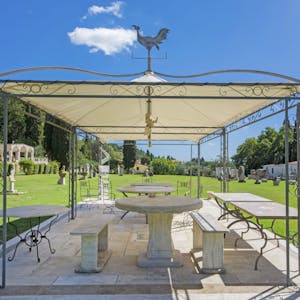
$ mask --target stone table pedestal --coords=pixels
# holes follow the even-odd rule
[[[132,197],[116,200],[116,207],[129,211],[135,211],[146,214],[148,218],[149,230],[149,237],[147,249],[147,253],[142,255],[138,259],[138,266],[143,267],[182,267],[182,259],[179,251],[174,250],[171,234],[171,230],[173,214],[198,209],[202,207],[202,200],[193,198],[185,197],[165,196],[153,197],[142,196],[138,197]]]

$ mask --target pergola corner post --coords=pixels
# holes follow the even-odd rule
[[[70,134],[70,142],[69,146],[70,158],[70,188],[69,199],[71,214],[71,219],[75,219],[76,215],[76,201],[77,195],[76,188],[77,190],[76,179],[75,168],[76,162],[77,152],[77,142],[76,127],[72,127],[72,131]]]
[[[191,143],[190,148],[190,157],[191,163],[189,172],[190,177],[189,181],[190,179],[189,188],[189,194],[191,198],[192,196],[192,178],[193,174],[192,159],[192,153],[193,155],[192,151],[193,153],[192,149],[193,145]]]
[[[7,154],[8,132],[8,99],[7,95],[3,94],[2,96],[3,102],[3,154],[3,208],[2,206],[3,212],[2,237],[1,243],[2,245],[2,279],[1,288],[5,288],[6,284],[6,253],[7,231],[7,220],[6,216],[7,202]]]
[[[201,196],[201,179],[200,181],[201,176],[200,172],[201,164],[200,149],[201,151],[200,146],[200,141],[199,139],[197,146],[197,198],[200,198]]]
[[[300,234],[299,236],[300,228],[300,105],[297,106],[297,111],[296,115],[297,121],[296,123],[297,127],[297,201],[298,217],[297,222],[298,228],[297,233],[298,231],[298,238],[297,242],[298,248],[298,274],[300,274],[300,246],[299,248],[300,242]]]
[[[227,155],[228,157],[227,150],[227,136],[225,126],[222,130],[222,166],[223,170],[222,185],[222,192],[226,192],[228,191],[227,182],[228,177],[227,166]]]
[[[289,98],[286,98],[285,101],[285,180],[285,184],[286,214],[286,285],[289,286],[290,284],[290,248],[289,241],[290,243],[289,222],[289,116],[288,112]]]

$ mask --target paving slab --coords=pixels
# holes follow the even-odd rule
[[[43,242],[39,248],[41,263],[37,262],[35,249],[30,252],[22,244],[18,249],[15,259],[11,262],[7,262],[7,287],[0,291],[1,299],[54,299],[60,297],[59,299],[132,299],[136,300],[143,299],[190,299],[289,299],[300,299],[300,281],[297,268],[297,254],[295,249],[291,249],[291,274],[293,286],[286,288],[285,261],[285,242],[281,243],[279,248],[275,243],[269,243],[265,253],[258,263],[259,269],[255,272],[254,265],[261,242],[256,232],[252,231],[246,234],[235,248],[234,243],[235,239],[239,237],[244,228],[243,224],[237,224],[230,233],[226,235],[224,247],[224,256],[225,274],[200,274],[189,253],[192,247],[192,222],[186,214],[179,214],[174,217],[172,232],[174,247],[182,253],[184,264],[183,268],[139,268],[136,263],[138,255],[147,251],[148,226],[145,222],[145,216],[137,213],[129,213],[124,219],[120,219],[121,214],[116,214],[115,222],[109,227],[109,247],[112,251],[112,256],[102,272],[97,274],[74,274],[74,269],[80,260],[80,238],[69,235],[71,231],[87,218],[100,218],[104,208],[100,204],[93,208],[83,206],[78,212],[78,219],[70,221],[66,218],[55,224],[49,233],[52,245],[56,250],[55,254],[51,254],[47,243]],[[219,208],[211,201],[204,201],[203,211],[218,216]],[[201,269],[202,255],[200,250],[196,255],[196,261]],[[228,220],[223,220],[224,224],[228,224]]]

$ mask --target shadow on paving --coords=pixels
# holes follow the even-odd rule
[[[13,262],[8,264],[8,285],[4,290],[0,290],[0,295],[64,295],[123,294],[175,294],[200,293],[218,293],[249,291],[260,293],[261,291],[272,292],[279,286],[285,285],[286,277],[283,271],[263,257],[259,260],[258,271],[254,271],[254,264],[258,253],[246,240],[240,240],[236,249],[233,242],[240,236],[233,230],[225,237],[224,264],[226,270],[224,274],[207,274],[199,273],[188,251],[192,248],[192,228],[184,223],[178,222],[173,230],[174,247],[182,252],[184,264],[182,268],[138,268],[137,263],[138,256],[146,251],[148,238],[148,227],[145,223],[145,217],[138,214],[129,213],[126,219],[118,220],[110,226],[110,234],[109,245],[113,254],[101,273],[91,274],[80,274],[74,273],[74,268],[80,261],[80,240],[69,235],[70,230],[76,225],[71,222],[66,222],[53,228],[58,231],[52,234],[56,250],[55,255],[50,255],[47,243],[40,246],[41,254],[43,258],[40,264],[36,263],[35,254],[29,252],[25,248],[21,251]],[[200,250],[197,257],[197,262],[201,269],[202,259],[202,254]],[[88,214],[96,211],[87,211]]]
[[[224,262],[226,272],[220,275],[225,285],[245,285],[249,286],[254,285],[284,285],[286,281],[286,277],[284,273],[275,266],[263,256],[258,260],[258,270],[254,270],[255,262],[260,253],[252,248],[247,241],[243,239],[239,239],[236,249],[234,246],[236,239],[240,237],[235,231],[232,231],[225,237]]]

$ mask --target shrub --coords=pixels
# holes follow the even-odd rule
[[[57,174],[59,169],[59,165],[60,165],[58,161],[52,161],[48,163],[50,164],[48,165],[52,166],[52,172],[53,174]]]
[[[51,170],[51,166],[47,164],[46,166],[45,164],[44,174],[50,174]]]
[[[34,170],[34,162],[32,160],[24,159],[26,160],[21,160],[19,163],[19,164],[23,170],[23,172],[27,175],[32,175]]]
[[[39,172],[39,164],[35,164],[34,167],[34,174],[38,174]]]
[[[42,174],[47,174],[46,171],[47,164],[46,166],[46,164],[42,164],[42,169],[43,167],[42,171],[43,170]]]
[[[52,165],[48,165],[48,174],[52,174],[53,172],[53,166]]]
[[[44,170],[45,166],[44,164],[39,164],[39,172],[37,173],[42,174],[44,174]]]

